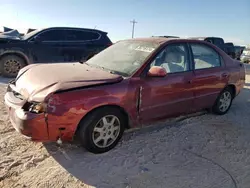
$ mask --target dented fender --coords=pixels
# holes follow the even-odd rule
[[[76,130],[80,122],[88,113],[97,108],[110,105],[114,106],[118,106],[123,109],[127,113],[129,117],[129,121],[132,126],[136,126],[139,124],[138,119],[137,104],[136,100],[138,100],[138,94],[136,90],[128,91],[127,85],[124,85],[124,87],[119,87],[120,92],[116,89],[113,89],[112,85],[106,85],[85,89],[75,90],[73,91],[56,93],[52,93],[46,97],[45,102],[47,103],[48,123],[48,127],[50,140],[57,140],[59,136],[64,140],[71,140],[74,136]],[[125,83],[117,83],[122,85]]]

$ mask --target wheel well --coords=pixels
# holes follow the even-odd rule
[[[230,88],[232,92],[233,96],[233,99],[236,95],[236,89],[235,85],[231,84],[230,84],[226,86],[228,87],[226,88]]]
[[[105,106],[100,106],[96,108],[95,108],[89,112],[82,118],[77,126],[77,128],[75,132],[75,135],[80,127],[80,125],[79,127],[80,123],[84,121],[85,119],[96,111],[103,108],[114,108],[120,111],[125,117],[127,122],[124,124],[126,125],[125,129],[129,129],[130,127],[130,119],[128,113],[121,107],[117,105],[103,105]]]
[[[24,60],[25,64],[28,65],[27,59],[21,54],[13,52],[8,52],[10,53],[4,53],[4,54],[0,56],[0,60],[1,59],[7,56],[12,55],[16,56]]]

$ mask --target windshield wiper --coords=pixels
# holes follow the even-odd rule
[[[90,64],[90,66],[88,63],[80,61],[79,63],[84,64],[84,63],[91,67],[99,68],[99,69],[103,70],[112,74],[123,75],[121,72],[108,69],[102,66],[98,65],[94,66]]]

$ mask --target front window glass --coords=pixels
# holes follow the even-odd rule
[[[185,45],[183,44],[173,44],[169,45],[158,55],[157,56],[151,64],[151,68],[153,66],[160,66],[164,68],[168,72],[166,73],[171,73],[184,72],[189,70],[189,65],[187,49]]]
[[[90,59],[86,62],[88,65],[101,68],[121,75],[127,77],[125,76],[130,76],[134,73],[142,66],[146,59],[159,45],[159,44],[155,42],[141,41],[131,40],[127,40],[129,41],[121,41],[107,48]]]

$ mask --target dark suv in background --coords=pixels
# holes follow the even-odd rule
[[[236,56],[236,50],[234,44],[232,42],[228,42],[226,43],[225,44],[226,50],[229,55],[234,59],[238,58]]]
[[[242,56],[243,50],[246,48],[243,46],[234,46],[235,50],[236,58],[238,60],[240,60],[241,54]]]
[[[107,32],[102,31],[93,29],[76,28],[62,27],[55,27],[38,30],[30,32],[23,36],[16,36],[0,35],[0,70],[2,75],[8,77],[15,77],[20,69],[25,66],[29,64],[36,63],[47,63],[68,62],[72,62],[83,61],[87,60],[112,44],[111,40],[107,37]]]
[[[207,42],[211,43],[220,48],[224,51],[225,51],[225,46],[224,39],[219,37],[193,37],[189,39],[199,40],[203,40]]]

